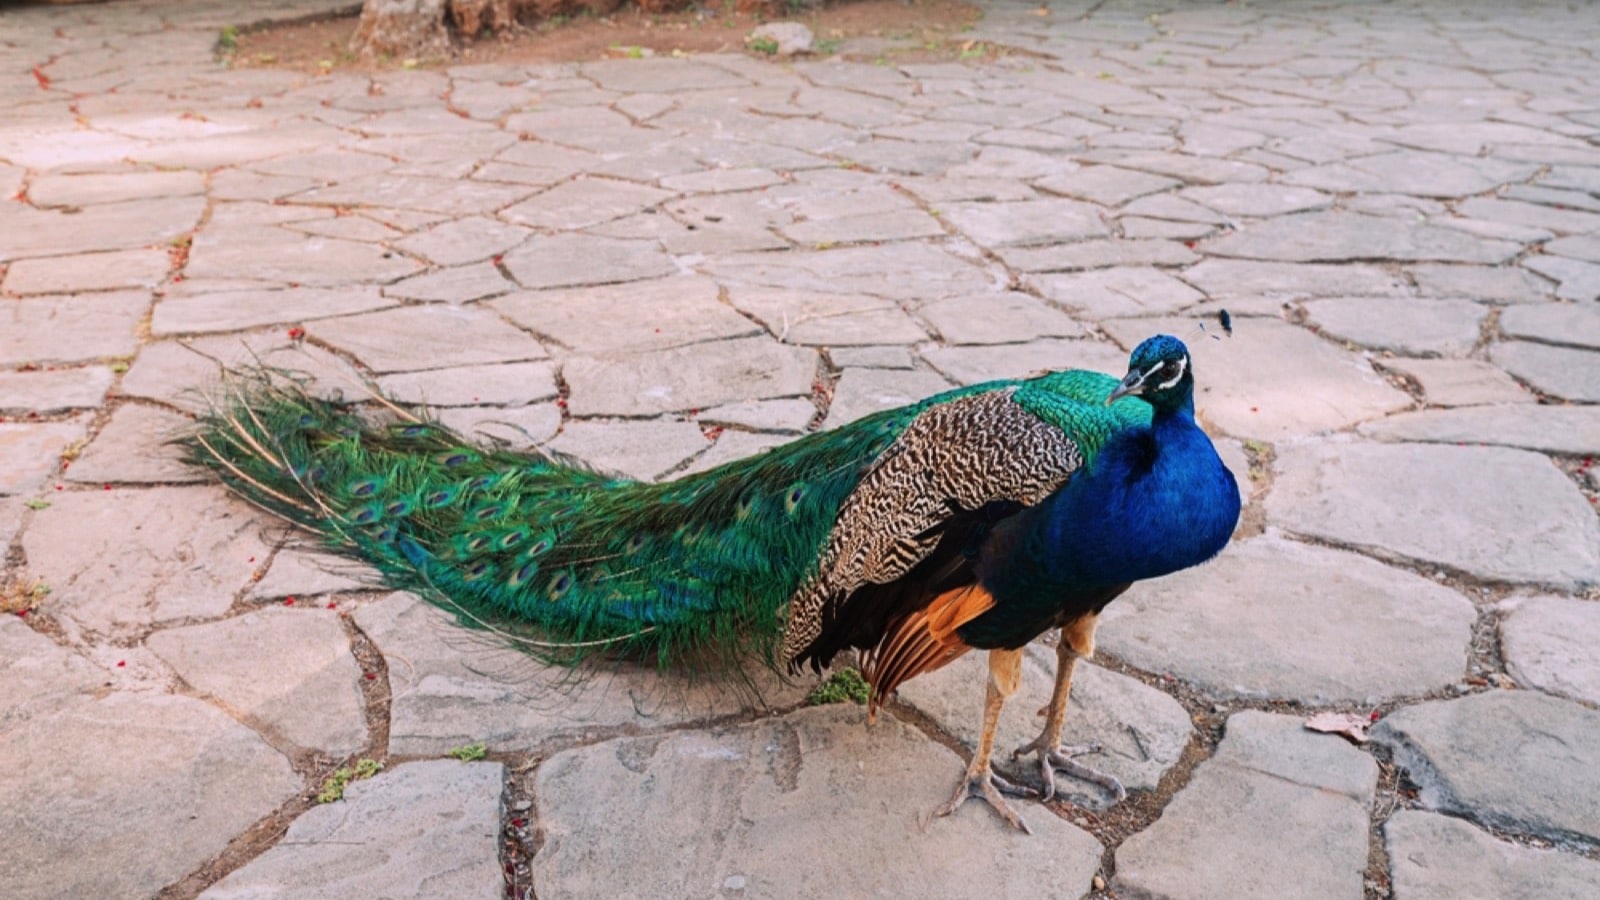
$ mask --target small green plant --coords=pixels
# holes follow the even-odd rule
[[[755,52],[770,56],[777,54],[779,48],[776,40],[766,37],[752,39],[748,43],[749,49]]]
[[[362,758],[352,767],[337,769],[324,783],[316,798],[317,802],[323,804],[333,803],[342,799],[346,786],[352,782],[369,778],[381,771],[383,767],[382,763],[369,758]]]
[[[824,56],[830,56],[838,53],[844,41],[838,38],[831,38],[829,39],[820,39],[814,42],[814,48],[817,54]]]
[[[448,755],[463,762],[470,762],[485,759],[487,751],[485,743],[479,742],[454,748],[448,751]]]
[[[29,508],[35,510],[42,510],[48,508],[52,505],[51,501],[36,498],[25,501],[25,505]]]
[[[812,705],[824,705],[850,701],[859,705],[867,703],[870,689],[860,674],[855,668],[845,668],[833,673],[807,696],[807,704]]]
[[[237,27],[229,25],[221,29],[214,48],[218,56],[231,56],[237,49],[239,33]]]

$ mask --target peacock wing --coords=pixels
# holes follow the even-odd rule
[[[790,599],[781,648],[782,659],[793,668],[837,622],[841,606],[864,584],[887,584],[905,576],[937,547],[944,524],[993,503],[1035,505],[1061,486],[1083,463],[1083,452],[1072,436],[1017,403],[1014,386],[961,397],[934,405],[921,412],[885,451],[843,502],[813,574]],[[817,666],[826,662],[811,655]]]

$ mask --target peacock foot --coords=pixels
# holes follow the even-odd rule
[[[1038,796],[1039,792],[1032,788],[1011,783],[986,767],[977,771],[969,771],[957,788],[950,801],[935,811],[935,815],[942,817],[952,814],[967,800],[976,797],[981,797],[1011,826],[1030,835],[1032,830],[1001,794],[1028,797]]]
[[[1099,744],[1049,746],[1042,734],[1038,738],[1016,749],[1011,756],[1014,760],[1029,752],[1037,752],[1040,777],[1043,787],[1038,793],[1042,802],[1054,798],[1057,789],[1055,775],[1059,772],[1100,786],[1110,794],[1110,804],[1114,804],[1126,798],[1126,791],[1119,779],[1079,763],[1073,757],[1103,751]]]

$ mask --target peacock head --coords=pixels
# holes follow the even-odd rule
[[[1143,341],[1131,354],[1128,374],[1106,400],[1107,404],[1123,396],[1137,396],[1142,398],[1158,411],[1179,409],[1191,404],[1194,380],[1189,352],[1183,342],[1171,335],[1157,335]]]

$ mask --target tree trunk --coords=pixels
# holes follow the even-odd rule
[[[364,0],[360,21],[351,41],[350,50],[365,60],[380,56],[407,57],[444,56],[450,49],[446,20],[448,0]]]

